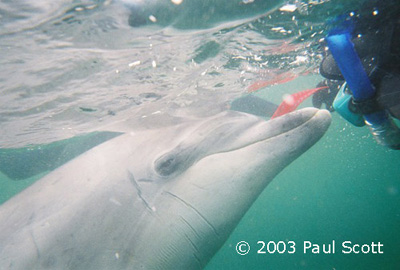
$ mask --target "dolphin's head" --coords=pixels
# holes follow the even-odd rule
[[[236,112],[227,112],[216,116],[175,134],[165,134],[163,143],[168,145],[165,150],[154,157],[147,171],[151,180],[141,183],[144,193],[147,185],[158,185],[157,195],[148,203],[148,208],[152,209],[148,215],[151,221],[146,220],[146,225],[141,233],[143,239],[153,239],[158,243],[153,245],[141,245],[140,256],[148,269],[201,269],[222,245],[248,209],[267,185],[279,172],[313,145],[323,136],[330,123],[330,114],[325,110],[306,108],[269,121],[265,121],[254,116]],[[153,145],[154,149],[162,149],[160,145]]]

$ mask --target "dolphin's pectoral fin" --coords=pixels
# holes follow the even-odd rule
[[[20,148],[6,148],[0,149],[0,171],[13,180],[21,180],[49,171],[53,170],[79,155],[100,144],[122,134],[117,132],[95,132],[78,136],[69,139],[53,142],[49,144],[31,146]]]

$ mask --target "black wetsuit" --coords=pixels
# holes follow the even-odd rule
[[[377,90],[377,94],[376,99],[381,109],[386,109],[395,117],[400,119],[400,3],[396,0],[376,0],[365,3],[359,11],[353,13],[349,12],[349,16],[342,21],[351,26],[352,41],[367,73],[372,83]],[[313,98],[313,106],[320,108],[324,103],[329,110],[333,110],[332,104],[340,85],[345,81],[329,50],[321,62],[320,69],[320,74],[328,80],[321,82],[329,86],[329,89],[318,92]]]

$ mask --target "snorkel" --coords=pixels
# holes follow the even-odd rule
[[[392,149],[400,149],[400,131],[389,115],[386,110],[381,109],[377,109],[375,100],[376,90],[370,81],[366,72],[350,38],[350,33],[347,31],[334,31],[326,37],[329,49],[341,72],[346,81],[348,87],[352,93],[353,101],[350,95],[345,94],[344,90],[346,86],[344,85],[338,94],[333,105],[336,111],[344,117],[348,121],[357,126],[368,125],[372,134],[378,143],[386,146]],[[353,112],[348,108],[351,102],[357,107],[361,109],[362,116]]]

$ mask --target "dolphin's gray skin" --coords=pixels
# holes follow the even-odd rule
[[[5,203],[0,208],[0,269],[97,269],[202,269],[222,245],[260,193],[279,172],[321,138],[330,124],[330,116],[327,111],[308,108],[266,122],[252,115],[231,111],[194,123],[177,125],[167,128],[126,133],[95,147],[55,170]]]

